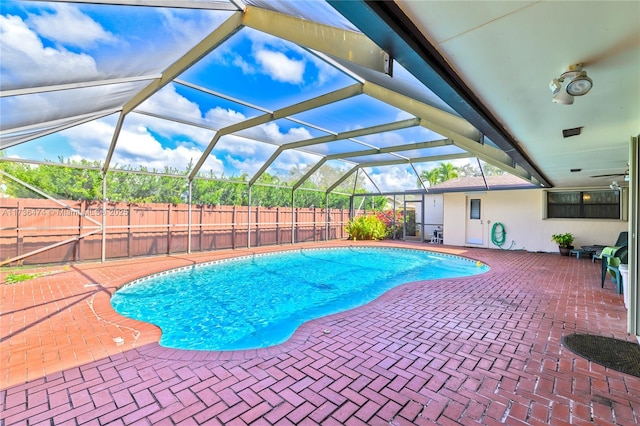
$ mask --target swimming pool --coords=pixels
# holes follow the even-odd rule
[[[160,345],[173,348],[200,350],[238,350],[272,346],[286,341],[302,323],[323,316],[339,312],[365,304],[397,285],[414,281],[475,275],[488,271],[489,267],[483,263],[461,257],[418,250],[389,248],[351,247],[327,249],[307,249],[243,257],[175,270],[137,280],[122,287],[112,296],[111,303],[115,310],[122,315],[157,325],[163,330]]]

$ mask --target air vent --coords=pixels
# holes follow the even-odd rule
[[[574,173],[579,172],[583,169],[577,168],[572,168],[574,169],[570,169],[570,172]]]
[[[580,135],[582,127],[575,127],[577,128],[565,129],[562,131],[564,138],[572,137],[573,136]]]

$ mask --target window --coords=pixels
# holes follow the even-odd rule
[[[470,219],[481,219],[481,200],[479,199],[470,199]]]
[[[547,192],[547,218],[577,218],[600,219],[620,219],[620,196],[619,191],[581,191],[551,192]]]

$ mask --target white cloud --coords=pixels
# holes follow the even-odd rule
[[[321,87],[325,84],[335,79],[340,73],[337,69],[330,65],[326,62],[318,57],[314,55],[310,55],[311,61],[314,64],[318,71],[314,86]]]
[[[216,107],[207,111],[205,115],[205,120],[212,123],[214,128],[222,128],[232,124],[240,122],[245,120],[246,118],[242,113],[229,109],[225,109],[220,107]]]
[[[52,84],[71,79],[78,80],[99,75],[95,60],[89,55],[70,52],[62,48],[58,49],[44,46],[37,34],[30,30],[20,17],[8,15],[10,16],[0,16],[0,49],[2,53],[2,88],[19,87],[28,84],[32,86],[40,84]]]
[[[234,135],[226,135],[220,139],[214,150],[219,156],[228,155],[235,157],[240,157],[252,160],[256,160],[262,162],[266,161],[275,151],[276,147],[273,145],[258,142]]]
[[[416,188],[417,182],[417,176],[411,171],[402,166],[391,166],[383,168],[385,170],[373,173],[368,169],[368,174],[381,191],[402,191],[407,189]]]
[[[305,170],[307,166],[316,164],[322,157],[298,151],[288,150],[282,153],[272,165],[272,173],[278,172],[282,175],[288,175],[293,170]]]
[[[109,32],[104,30],[101,25],[88,16],[84,14],[76,7],[64,4],[58,4],[53,6],[55,13],[50,14],[43,11],[41,15],[30,14],[28,21],[39,34],[48,39],[61,44],[86,48],[94,45],[98,43],[111,42],[117,41],[114,35]]]
[[[185,46],[191,46],[200,41],[215,28],[219,26],[228,16],[214,11],[200,10],[195,13],[187,9],[180,9],[158,8],[157,10],[161,17],[163,22],[162,33],[169,34],[178,42]]]
[[[177,93],[173,84],[169,84],[155,94],[141,105],[141,109],[153,113],[162,114],[170,111],[178,115],[190,117],[201,118],[201,113],[198,104],[190,101]]]
[[[146,101],[139,108],[140,110],[176,119],[181,119],[196,123],[203,122],[201,110],[198,104],[189,100],[176,92],[174,85],[168,85]],[[189,141],[198,145],[203,146],[208,145],[214,135],[214,131],[205,129],[195,126],[190,126],[179,122],[142,115],[131,114],[127,118],[126,123],[129,125],[144,126],[150,128],[155,132],[170,139],[175,139]]]
[[[252,177],[264,164],[263,160],[254,159],[250,158],[242,158],[242,159],[230,156],[225,156],[225,162],[228,166],[225,175],[228,177],[234,176],[236,177],[246,173],[248,176]]]
[[[245,60],[241,55],[232,54],[232,59],[231,63],[240,69],[244,75],[252,75],[257,72],[256,68]]]
[[[261,66],[264,73],[271,76],[274,80],[287,83],[296,84],[300,84],[304,82],[303,76],[306,62],[303,60],[295,60],[288,57],[283,53],[264,49],[256,51],[255,56],[257,63]]]
[[[190,162],[196,163],[202,155],[202,150],[182,144],[173,148],[165,147],[149,133],[146,127],[138,125],[126,124],[120,134],[116,148],[114,152],[110,166],[130,166],[134,169],[143,166],[149,169],[164,170],[165,166],[184,171]],[[77,160],[82,159],[104,161],[110,144],[115,127],[111,119],[91,122],[68,130],[62,133],[69,141],[70,146],[75,150],[75,154],[69,158]],[[221,175],[224,169],[222,162],[217,158],[210,156],[203,167],[203,171],[213,170],[217,175]]]
[[[309,55],[302,49],[294,44],[264,33],[250,29],[244,29],[240,36],[232,39],[214,51],[211,57],[218,62],[237,67],[245,75],[263,74],[268,76],[275,81],[292,84],[305,84],[304,75]],[[245,51],[246,43],[250,44],[251,54],[238,53]],[[331,72],[331,67],[324,69],[323,76]]]
[[[307,129],[300,127],[289,129],[287,132],[283,133],[277,123],[271,122],[249,130],[244,134],[251,135],[257,139],[264,140],[275,143],[279,145],[290,142],[310,139],[312,136]]]

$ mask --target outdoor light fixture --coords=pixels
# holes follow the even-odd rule
[[[593,81],[588,77],[586,71],[582,71],[582,64],[568,66],[568,70],[561,74],[557,79],[553,79],[549,85],[549,87],[553,94],[552,102],[567,105],[573,104],[575,96],[581,96],[587,94],[591,89],[593,85]]]
[[[618,192],[620,189],[620,187],[617,181],[613,181],[610,185],[610,189],[611,189],[616,192]]]

